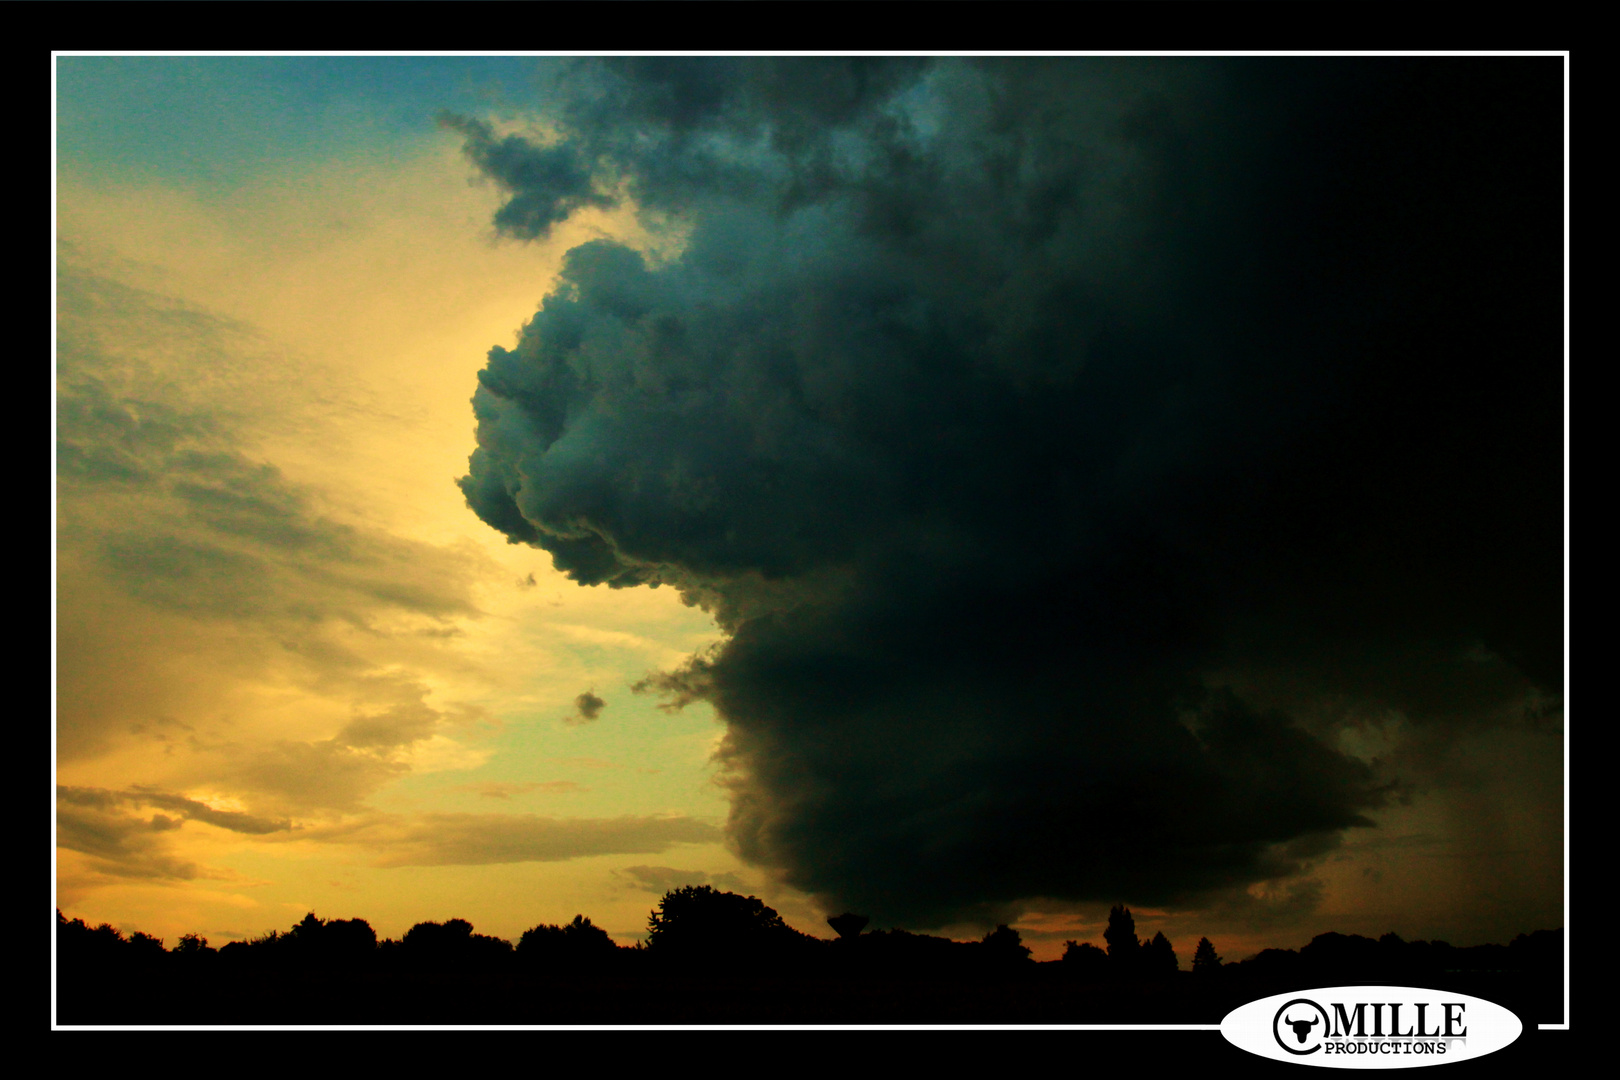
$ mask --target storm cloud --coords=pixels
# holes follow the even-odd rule
[[[623,192],[652,232],[681,240],[660,257],[605,238],[578,246],[514,348],[492,347],[473,399],[479,440],[461,489],[478,516],[584,584],[672,586],[716,615],[723,644],[643,683],[677,704],[708,700],[723,720],[731,838],[743,855],[837,908],[932,924],[1026,899],[1174,903],[1300,873],[1408,782],[1395,761],[1347,752],[1370,717],[1395,715],[1443,743],[1448,732],[1535,723],[1562,695],[1560,74],[1556,61],[649,59],[556,64],[546,146],[457,119],[470,160],[511,194],[494,225],[525,240],[607,192]]]

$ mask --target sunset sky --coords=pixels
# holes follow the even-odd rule
[[[1043,960],[1101,934],[1111,904],[1130,904],[1143,937],[1163,929],[1187,966],[1199,935],[1232,960],[1329,930],[1476,944],[1564,924],[1564,459],[1562,65],[1560,58],[58,57],[56,61],[56,892],[63,913],[167,938],[199,931],[215,946],[318,916],[368,918],[381,937],[456,916],[502,938],[582,913],[630,945],[665,889],[699,882],[760,896],[800,930],[830,937],[824,916],[853,909],[886,926],[975,938],[1008,921]]]

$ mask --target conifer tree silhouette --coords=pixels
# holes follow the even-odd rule
[[[1170,942],[1161,931],[1156,933],[1152,940],[1142,945],[1142,968],[1144,973],[1156,976],[1164,976],[1173,974],[1179,969],[1179,962]]]
[[[1120,904],[1110,910],[1108,927],[1103,934],[1111,967],[1115,974],[1121,976],[1133,974],[1137,971],[1140,961],[1141,944],[1136,937],[1134,919],[1129,909]]]
[[[1217,954],[1214,947],[1207,937],[1201,937],[1196,947],[1192,963],[1193,972],[1202,974],[1215,971],[1221,966],[1222,960]]]

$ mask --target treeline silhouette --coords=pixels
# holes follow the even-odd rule
[[[158,938],[57,915],[58,1022],[66,1024],[552,1023],[915,1022],[1165,1023],[1215,1021],[1241,1002],[1294,988],[1355,983],[1407,984],[1454,990],[1499,1001],[1534,1023],[1560,1020],[1564,932],[1542,930],[1502,944],[1456,948],[1445,942],[1323,933],[1299,950],[1270,949],[1239,963],[1224,963],[1206,937],[1198,942],[1186,968],[1163,933],[1140,941],[1129,908],[1113,908],[1102,946],[1070,941],[1061,959],[1038,964],[1016,930],[1001,924],[978,941],[962,942],[896,928],[866,931],[867,918],[850,912],[827,919],[836,939],[802,934],[756,897],[690,885],[666,893],[649,916],[647,941],[624,948],[587,917],[531,927],[516,943],[479,933],[464,919],[416,923],[399,939],[380,939],[365,919],[320,919],[313,911],[289,929],[215,948],[198,934],[183,935],[171,950]]]

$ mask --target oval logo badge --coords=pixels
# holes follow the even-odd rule
[[[1485,1000],[1451,992],[1409,987],[1350,986],[1298,991],[1249,1002],[1228,1014],[1220,1024],[1222,1035],[1233,1045],[1262,1057],[1308,1065],[1343,1068],[1402,1068],[1434,1065],[1481,1057],[1511,1044],[1522,1033],[1523,1025],[1512,1011]]]

